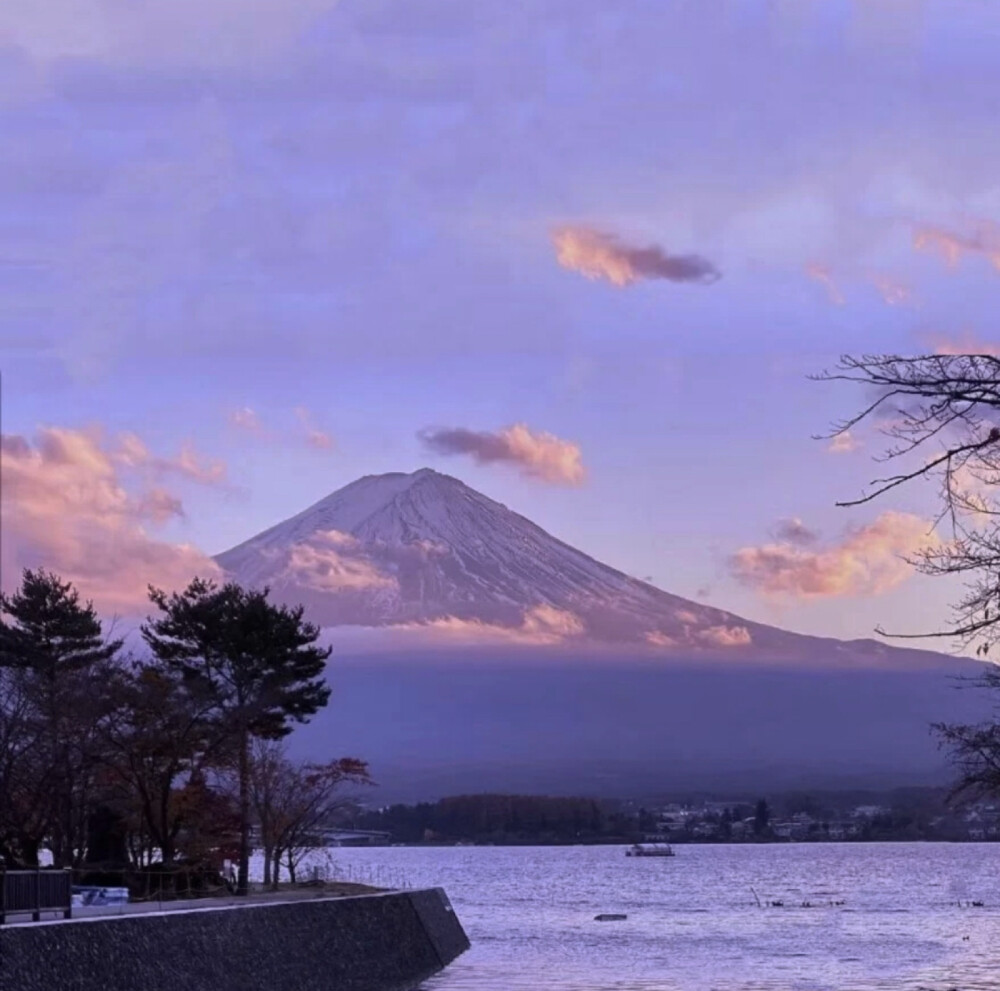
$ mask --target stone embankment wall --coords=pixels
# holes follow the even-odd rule
[[[470,943],[442,888],[344,898],[323,898],[115,916],[105,916],[0,927],[0,988],[4,991],[265,991],[408,991],[452,962]]]

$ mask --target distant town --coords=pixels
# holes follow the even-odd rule
[[[335,841],[344,844],[490,844],[494,845],[640,842],[713,843],[917,841],[976,842],[1000,840],[1000,801],[984,801],[952,806],[944,789],[903,789],[885,794],[829,793],[818,796],[795,792],[751,800],[697,798],[653,801],[601,801],[596,799],[506,795],[465,795],[441,799],[436,802],[356,810],[349,824],[335,833]]]

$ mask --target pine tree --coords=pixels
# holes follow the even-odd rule
[[[326,704],[331,693],[322,676],[331,649],[316,647],[320,629],[303,620],[303,609],[275,605],[268,601],[269,590],[247,590],[234,583],[219,585],[197,578],[183,592],[170,594],[151,587],[150,598],[163,615],[147,621],[142,630],[145,641],[159,660],[180,673],[191,696],[206,704],[217,732],[233,744],[236,756],[240,814],[240,845],[237,892],[247,894],[250,845],[250,746],[252,738],[279,739],[290,733],[292,722],[304,722]]]
[[[764,834],[769,830],[770,812],[766,799],[761,798],[756,804],[753,827],[755,835],[759,836]]]
[[[91,602],[82,603],[74,586],[43,570],[24,570],[21,587],[13,595],[0,595],[0,666],[7,668],[8,684],[16,684],[22,705],[20,735],[31,735],[35,745],[19,754],[20,771],[7,778],[8,793],[0,796],[8,821],[0,827],[18,834],[23,859],[36,861],[39,842],[48,838],[56,866],[69,866],[83,858],[94,766],[94,731],[99,715],[105,671],[121,647],[121,640],[107,640]]]

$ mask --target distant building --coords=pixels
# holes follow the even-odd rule
[[[776,837],[793,840],[801,840],[807,838],[810,834],[810,829],[815,825],[810,816],[804,816],[804,818],[794,817],[790,820],[776,821],[770,824],[771,831]]]
[[[381,831],[336,829],[329,829],[322,832],[322,837],[327,846],[366,846],[387,845],[391,840],[392,836],[391,832]]]

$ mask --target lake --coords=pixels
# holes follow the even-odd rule
[[[679,845],[673,858],[626,858],[623,847],[554,847],[342,848],[330,852],[342,877],[445,887],[474,946],[424,991],[778,991],[995,991],[1000,985],[1000,844],[891,844]],[[598,913],[627,913],[626,921],[596,922]],[[782,900],[784,907],[757,907],[752,887],[763,903]],[[985,907],[960,907],[969,901],[982,901]]]

